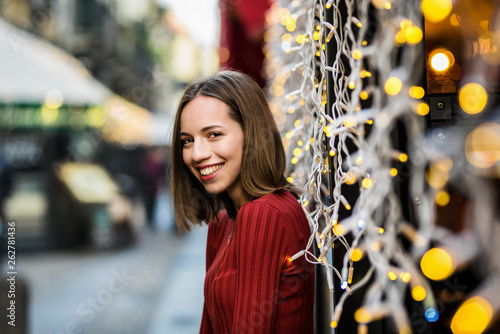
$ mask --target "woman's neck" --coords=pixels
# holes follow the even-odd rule
[[[231,188],[227,190],[227,192],[237,212],[245,203],[246,203],[250,201],[253,197],[247,193],[243,188],[241,185],[240,181],[238,180],[237,184],[233,185]]]

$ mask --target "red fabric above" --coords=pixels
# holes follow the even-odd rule
[[[221,59],[220,67],[224,69],[233,69],[238,70],[249,75],[258,82],[262,87],[266,84],[261,72],[264,56],[262,52],[263,42],[263,36],[266,26],[265,16],[267,11],[273,1],[267,0],[220,0],[221,24],[221,35],[220,46],[230,52],[227,60],[225,55]]]

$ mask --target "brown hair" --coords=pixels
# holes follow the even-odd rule
[[[231,117],[241,125],[244,135],[244,140],[241,170],[241,186],[253,199],[281,190],[289,190],[297,197],[299,192],[285,179],[286,158],[280,135],[275,123],[264,94],[259,86],[247,75],[233,71],[224,71],[190,84],[185,91],[180,101],[175,118],[172,141],[172,169],[170,177],[176,222],[178,227],[181,231],[190,230],[190,224],[200,225],[204,222],[209,223],[215,216],[223,203],[229,216],[234,219],[236,215],[236,210],[226,191],[217,195],[211,195],[207,193],[202,185],[192,174],[183,162],[182,149],[180,137],[180,116],[185,106],[199,95],[215,98],[225,103],[229,108]]]

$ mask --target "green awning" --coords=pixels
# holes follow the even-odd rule
[[[41,105],[31,104],[0,104],[0,129],[6,130],[13,129],[66,129],[79,131],[88,128],[102,128],[106,117],[106,109],[102,106],[70,106],[64,105],[56,108],[52,108],[45,104]]]

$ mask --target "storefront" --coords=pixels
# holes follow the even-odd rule
[[[129,152],[133,148],[144,146],[148,143],[148,128],[153,118],[148,111],[113,95],[107,88],[91,77],[82,65],[70,55],[42,40],[0,20],[0,72],[4,74],[0,78],[0,166],[2,215],[7,220],[16,222],[18,248],[49,248],[68,247],[88,244],[102,248],[113,247],[114,241],[110,234],[117,223],[130,222],[135,201],[123,193],[115,177],[105,169],[106,161],[99,152],[103,145],[113,145]],[[134,223],[140,225],[140,219],[134,219]],[[117,204],[121,210],[112,210]],[[86,193],[84,199],[77,194]],[[124,212],[129,212],[128,218]]]

